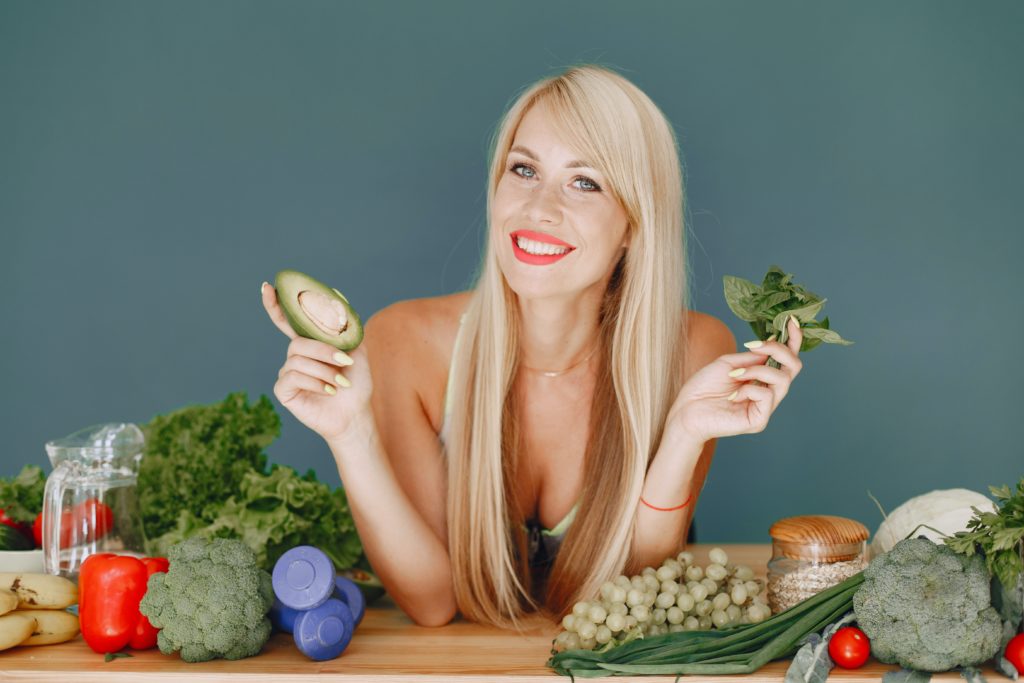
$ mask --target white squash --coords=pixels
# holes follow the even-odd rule
[[[934,491],[910,499],[889,513],[876,532],[870,545],[870,556],[874,557],[889,550],[898,542],[906,537],[918,526],[923,524],[950,536],[956,532],[966,530],[968,521],[975,515],[972,506],[984,511],[996,511],[996,506],[987,496],[967,489],[947,489]],[[928,528],[920,527],[914,535],[922,535],[937,543],[942,542],[943,536]]]

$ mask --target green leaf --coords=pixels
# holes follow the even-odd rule
[[[931,673],[917,671],[906,669],[902,669],[897,671],[889,671],[882,675],[882,683],[929,683],[931,677]]]
[[[812,322],[823,307],[827,300],[823,299],[800,307],[787,310],[776,315],[773,321],[773,325],[780,329],[784,326],[787,318],[791,315],[795,316],[801,324],[805,323]]]
[[[845,340],[838,334],[831,330],[820,328],[807,328],[802,330],[804,337],[817,340],[820,342],[843,345],[851,345],[855,342]]]
[[[961,677],[970,683],[986,683],[986,680],[980,669],[973,667],[963,667],[961,670]]]
[[[782,291],[780,292],[766,293],[757,299],[757,309],[761,317],[768,317],[774,314],[773,311],[776,307],[787,302],[793,298],[792,293],[788,291]]]
[[[749,322],[757,319],[756,309],[753,305],[754,298],[760,293],[760,289],[750,281],[732,276],[725,276],[723,280],[727,305],[741,319]]]
[[[778,290],[787,286],[792,279],[793,275],[787,275],[778,265],[772,265],[769,268],[763,280],[762,287],[763,290]]]
[[[129,653],[121,652],[115,653],[106,653],[104,657],[104,661],[107,662],[113,661],[114,659],[121,658],[126,658],[134,656]]]

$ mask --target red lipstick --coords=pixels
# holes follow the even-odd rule
[[[518,230],[510,234],[514,256],[520,261],[530,265],[550,265],[562,259],[576,249],[572,245],[551,236],[527,230]],[[540,255],[528,253],[519,247],[518,242],[519,237],[568,249],[564,253],[547,255]]]

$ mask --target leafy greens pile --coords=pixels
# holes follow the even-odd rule
[[[849,345],[854,343],[844,339],[830,327],[828,316],[819,322],[815,319],[827,300],[792,282],[793,276],[773,265],[769,269],[760,287],[745,279],[728,275],[724,277],[724,292],[727,304],[736,316],[748,322],[758,339],[767,340],[773,333],[778,341],[785,343],[788,337],[787,319],[791,315],[795,316],[802,329],[803,339],[800,352],[808,351],[823,343]],[[772,359],[768,365],[779,367]]]
[[[255,552],[259,566],[269,571],[283,552],[297,545],[314,545],[322,549],[340,570],[354,567],[361,558],[362,549],[343,489],[333,490],[317,480],[312,469],[301,477],[290,467],[275,465],[268,470],[264,450],[280,434],[280,420],[267,396],[250,405],[245,392],[235,392],[217,404],[189,406],[155,418],[143,428],[147,441],[138,479],[140,505],[149,554],[166,556],[171,546],[189,537],[240,539]]]
[[[41,468],[34,465],[25,465],[16,477],[10,478],[0,478],[0,511],[13,521],[24,524],[32,524],[42,508],[45,483],[46,478]]]

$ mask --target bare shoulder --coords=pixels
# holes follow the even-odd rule
[[[439,426],[447,374],[460,317],[468,303],[471,293],[467,291],[441,296],[412,299],[395,302],[377,312],[366,322],[365,331],[371,368],[374,376],[374,388],[401,385],[415,391],[426,413],[435,427]]]
[[[416,356],[418,360],[424,360],[423,354],[430,354],[439,348],[450,347],[446,342],[449,336],[453,338],[458,326],[459,318],[469,298],[470,292],[459,292],[454,294],[397,301],[376,312],[366,323],[366,336],[370,339],[378,354],[382,351],[395,352],[399,351]]]
[[[705,366],[718,357],[722,355],[736,352],[737,347],[735,337],[727,325],[715,316],[690,309],[687,313],[687,356],[689,369],[687,375]]]

